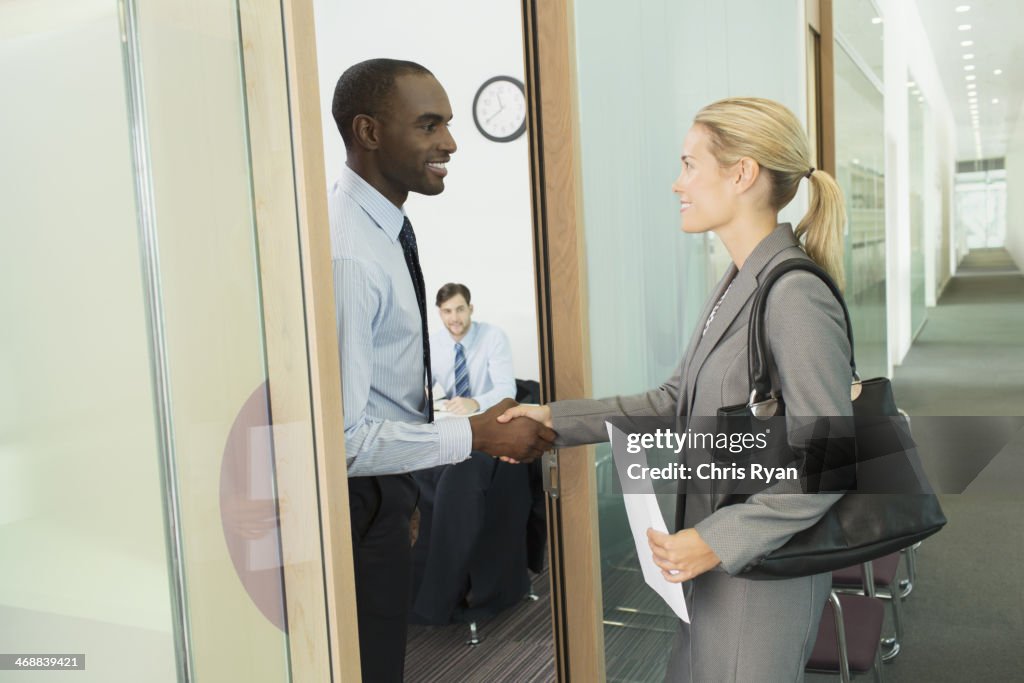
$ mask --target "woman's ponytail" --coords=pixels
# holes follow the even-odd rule
[[[795,235],[803,240],[806,253],[832,277],[842,291],[844,287],[843,232],[845,221],[845,209],[843,195],[835,179],[829,173],[819,170],[815,170],[810,173],[810,193],[809,210],[795,230]]]

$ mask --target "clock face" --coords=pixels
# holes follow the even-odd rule
[[[479,89],[474,100],[473,113],[476,126],[485,137],[495,142],[508,142],[520,137],[526,130],[526,112],[525,89],[521,82],[511,77],[497,76],[486,81]]]

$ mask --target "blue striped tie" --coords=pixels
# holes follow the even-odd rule
[[[455,343],[455,362],[454,366],[455,376],[455,395],[458,397],[471,397],[468,370],[463,345],[460,343]]]

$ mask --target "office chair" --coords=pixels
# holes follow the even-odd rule
[[[819,626],[817,639],[806,669],[810,672],[839,674],[842,683],[851,682],[851,675],[873,672],[876,683],[882,683],[883,678],[880,651],[880,640],[885,607],[877,598],[859,595],[839,594],[833,589],[825,606]]]
[[[862,595],[879,598],[888,602],[892,607],[892,613],[895,630],[895,636],[882,638],[882,643],[887,649],[882,655],[882,661],[889,661],[899,654],[903,635],[901,606],[902,598],[899,586],[898,575],[901,553],[895,552],[872,561],[873,584],[865,590],[866,582],[864,578],[862,565],[857,565],[832,572],[832,586],[839,593]]]

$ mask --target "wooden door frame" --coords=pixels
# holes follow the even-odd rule
[[[239,19],[246,98],[270,404],[274,425],[298,424],[304,427],[286,435],[274,430],[277,498],[288,503],[279,518],[291,680],[297,683],[360,683],[361,678],[343,424],[340,368],[336,327],[313,8],[312,0],[239,0]],[[319,562],[308,559],[309,548],[320,549]]]
[[[815,73],[807,73],[808,89],[809,129],[812,123],[810,117],[813,111],[815,118],[813,123],[816,134],[817,167],[835,177],[836,170],[835,123],[835,80],[834,55],[835,43],[833,9],[833,0],[806,0],[806,13],[808,30],[817,39],[808,44],[808,50],[814,51]]]
[[[591,396],[590,354],[582,200],[573,9],[572,0],[523,0],[524,46],[533,209],[535,266],[539,328],[542,400],[546,402]],[[594,454],[593,447],[563,448],[544,462],[557,493],[547,500],[553,627],[558,681],[605,681],[603,611]]]

